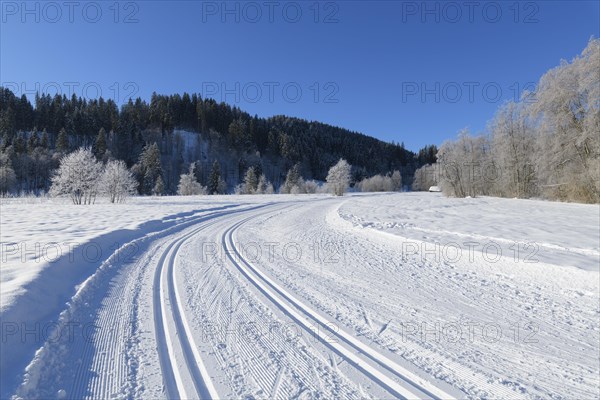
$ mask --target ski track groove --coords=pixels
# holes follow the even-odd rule
[[[225,339],[228,347],[219,347],[223,340],[218,340],[213,344],[220,349],[217,353],[221,365],[229,358],[239,361],[238,371],[248,371],[236,374],[230,381],[239,395],[249,396],[248,391],[261,398],[269,393],[280,375],[282,366],[288,371],[292,371],[288,379],[282,380],[279,387],[279,392],[282,398],[290,398],[290,394],[304,388],[316,393],[322,393],[319,385],[315,385],[315,379],[322,380],[319,375],[314,373],[313,365],[322,363],[305,351],[305,345],[300,341],[295,347],[281,330],[269,330],[270,336],[255,335],[249,340],[235,340],[235,353],[230,353],[233,346],[229,336]],[[247,279],[240,275],[237,269],[231,270],[223,265],[219,268],[214,267],[226,261],[226,259],[216,258],[210,263],[211,267],[194,283],[205,288],[209,294],[221,293],[228,301],[211,302],[211,306],[205,308],[200,304],[206,314],[217,318],[217,325],[236,332],[243,337],[244,332],[236,331],[236,327],[243,327],[245,323],[256,321],[264,327],[274,318],[271,307],[256,298],[257,293],[252,289],[251,294],[247,292],[254,285],[248,285]],[[347,391],[347,384],[330,383],[330,387]],[[245,385],[239,386],[235,378],[243,376],[246,381]],[[239,293],[237,303],[233,298],[232,293]],[[329,371],[323,379],[331,379]],[[232,314],[233,303],[238,311]],[[253,360],[250,364],[238,360]],[[226,286],[235,285],[233,290]],[[227,230],[231,223],[227,221]],[[352,391],[346,397],[352,397]],[[200,274],[192,273],[194,277]],[[246,307],[239,307],[244,303]],[[278,326],[284,325],[277,322]],[[252,335],[253,331],[247,332]]]
[[[401,367],[381,354],[343,332],[335,332],[328,330],[345,344],[336,346],[337,343],[329,343],[321,341],[327,346],[339,354],[371,379],[377,382],[397,397],[421,399],[424,395],[431,398],[450,399],[454,397]],[[240,251],[236,248],[232,234],[241,226],[257,215],[244,219],[226,230],[222,238],[223,247],[232,249],[226,253],[230,260],[242,273],[253,284],[267,297],[306,330],[311,333],[306,321],[295,311],[294,307],[320,325],[328,329],[327,323],[315,312],[299,301],[270,279],[260,272],[242,257]],[[370,365],[358,354],[362,353],[406,383],[401,384]],[[239,261],[238,263],[231,254],[232,252]],[[287,303],[293,305],[293,307],[288,306]],[[351,350],[347,347],[355,349]],[[358,349],[358,353],[354,353]]]
[[[239,211],[212,212],[199,219],[199,226],[195,226],[191,231],[182,235],[167,245],[160,258],[155,272],[153,293],[154,307],[155,335],[157,342],[159,356],[167,397],[172,399],[181,398],[190,398],[187,392],[189,388],[185,386],[188,374],[196,390],[196,395],[200,398],[219,398],[216,390],[209,377],[194,340],[175,281],[175,263],[178,251],[184,243],[203,230],[217,223],[219,218]],[[181,351],[187,368],[182,368],[175,354]],[[171,314],[175,327],[170,326],[169,318]]]

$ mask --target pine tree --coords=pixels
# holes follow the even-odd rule
[[[13,142],[14,151],[18,154],[22,154],[26,152],[26,143],[22,136],[18,135]]]
[[[9,134],[4,133],[2,137],[2,145],[0,148],[0,150],[4,151],[11,143],[11,141],[8,135]]]
[[[281,188],[281,193],[287,194],[292,193],[298,193],[302,191],[302,187],[304,183],[303,179],[300,172],[300,164],[296,163],[288,172],[285,179],[284,183]]]
[[[140,169],[142,181],[142,194],[152,194],[156,185],[158,177],[162,175],[162,169],[160,157],[160,152],[156,143],[145,146],[140,157]],[[163,191],[164,189],[164,182],[163,184]]]
[[[152,191],[152,194],[158,196],[162,196],[164,193],[164,185],[162,177],[161,178],[160,174],[156,180],[156,183]]]
[[[104,128],[100,128],[98,135],[97,135],[94,147],[94,152],[96,156],[98,159],[102,159],[105,154],[107,149],[107,145],[106,132]]]
[[[47,131],[44,128],[42,135],[41,141],[40,142],[40,146],[44,148],[44,149],[48,149],[49,145],[49,140]]]
[[[219,163],[215,160],[213,163],[208,183],[208,193],[212,195],[213,194],[219,194],[221,187],[221,180],[222,182],[220,167]]]
[[[5,153],[0,153],[0,194],[5,194],[11,191],[14,186],[16,182],[16,175],[12,167],[11,160],[9,155]]]
[[[258,184],[258,180],[257,176],[255,172],[255,167],[249,167],[244,178],[245,193],[250,194],[252,194],[256,192]]]
[[[65,128],[61,128],[56,142],[56,150],[60,152],[67,153],[69,150],[69,144],[67,134]]]
[[[31,134],[28,140],[27,145],[27,152],[31,154],[34,150],[35,148],[39,146],[39,138],[37,134],[37,131],[34,130]]]

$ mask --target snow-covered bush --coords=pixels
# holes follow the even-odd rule
[[[246,194],[245,191],[245,185],[243,184],[239,184],[234,187],[234,194],[237,195],[241,195]]]
[[[303,186],[304,190],[304,193],[311,194],[317,193],[319,190],[320,186],[318,182],[314,180],[308,180],[306,181],[305,181]]]
[[[189,173],[180,175],[180,181],[178,187],[178,194],[185,196],[194,195],[207,194],[207,189],[200,184],[196,179],[195,168],[195,163],[191,163],[189,169]]]
[[[274,191],[273,185],[270,183],[264,174],[262,174],[257,178],[255,170],[256,168],[252,167],[248,169],[244,179],[244,183],[237,185],[234,190],[234,194],[272,194]]]
[[[342,196],[347,190],[349,186],[350,180],[350,175],[351,167],[344,159],[340,159],[337,164],[331,167],[328,173],[326,180],[329,188],[334,195],[338,196]]]
[[[369,178],[365,178],[356,185],[357,189],[362,192],[389,192],[394,191],[394,184],[390,176],[376,175]]]
[[[156,182],[153,188],[152,193],[155,196],[161,196],[163,195],[165,190],[164,187],[164,183],[161,176],[159,175],[156,180]]]
[[[104,170],[100,178],[99,187],[101,193],[107,197],[111,203],[119,203],[124,202],[127,197],[136,193],[138,183],[126,166],[125,162],[118,160],[111,160],[105,165]]]
[[[69,196],[74,204],[92,204],[95,200],[99,186],[99,178],[102,172],[102,165],[98,162],[89,148],[81,148],[61,158],[59,167],[52,179],[52,185],[50,190],[51,196]]]
[[[261,174],[260,178],[259,178],[256,190],[257,195],[258,194],[270,194],[274,193],[274,189],[272,184],[268,180],[264,174]]]

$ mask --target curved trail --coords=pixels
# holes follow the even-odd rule
[[[24,398],[52,397],[63,390],[68,397],[102,397],[191,399],[244,398],[303,398],[307,396],[356,399],[363,398],[451,399],[456,397],[429,380],[410,371],[386,355],[384,349],[375,349],[348,331],[339,329],[321,312],[302,301],[247,259],[235,241],[240,227],[257,218],[273,218],[307,204],[304,200],[240,205],[232,209],[213,210],[183,221],[175,227],[149,234],[138,241],[141,251],[132,262],[109,262],[72,305],[65,323],[72,321],[93,324],[92,340],[76,339],[72,342],[47,343],[34,364],[34,373],[17,393]],[[223,248],[223,253],[201,261],[198,245],[205,240]],[[205,337],[206,328],[211,326],[224,337]],[[58,375],[53,370],[53,364],[66,366]],[[303,333],[290,341],[289,330]],[[251,327],[264,328],[256,334]],[[329,198],[325,203],[337,201]]]
[[[160,362],[167,394],[170,399],[185,398],[192,398],[189,388],[186,384],[191,380],[198,396],[202,398],[217,398],[217,394],[207,373],[203,362],[198,353],[197,348],[189,331],[189,325],[181,308],[181,300],[173,282],[174,278],[174,265],[177,252],[183,243],[188,240],[201,230],[206,228],[215,223],[208,222],[172,242],[164,251],[159,261],[159,266],[156,270],[154,282],[154,310],[155,332]],[[184,356],[186,370],[179,359],[178,355]],[[164,321],[174,322],[176,331],[172,331],[170,324]]]
[[[39,348],[13,393],[15,398],[298,399],[313,398],[363,399],[420,398],[544,398],[553,393],[569,393],[584,399],[597,392],[597,380],[576,381],[578,377],[597,376],[597,284],[588,282],[593,273],[549,268],[545,264],[521,265],[506,256],[490,266],[480,255],[450,263],[409,253],[403,246],[410,239],[353,225],[341,216],[362,222],[374,211],[364,206],[388,202],[391,210],[398,210],[395,198],[371,195],[358,198],[306,197],[240,197],[222,206],[191,203],[194,210],[153,225],[109,255],[77,291],[61,313],[55,336],[40,338]],[[499,334],[490,341],[483,328],[497,326]],[[561,278],[570,285],[556,292],[551,285]],[[554,369],[531,372],[546,363]],[[561,371],[565,375],[557,382],[553,371]],[[445,328],[457,326],[458,337]],[[522,331],[512,330],[516,318]],[[290,258],[286,248],[299,256]]]
[[[211,213],[199,219],[200,225],[171,242],[163,251],[154,275],[153,299],[155,334],[162,373],[167,395],[170,399],[190,398],[213,399],[220,398],[212,382],[199,352],[199,347],[195,342],[191,326],[182,306],[182,296],[175,283],[176,275],[175,263],[177,258],[178,252],[182,245],[200,232],[218,223],[218,218],[241,212],[246,212],[265,206],[257,206],[249,209]]]
[[[234,237],[236,230],[255,217],[245,219],[233,225],[224,232],[222,239],[223,246],[229,259],[258,290],[271,300],[273,304],[279,308],[309,333],[313,335],[314,323],[329,334],[326,339],[317,335],[322,342],[333,351],[345,359],[368,377],[376,382],[392,395],[400,398],[415,399],[431,398],[436,399],[453,399],[454,396],[437,387],[430,382],[424,380],[378,351],[366,345],[342,329],[333,329],[330,322],[319,313],[302,302],[245,259],[235,244]],[[336,340],[330,341],[331,337]]]

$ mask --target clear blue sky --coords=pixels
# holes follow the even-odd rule
[[[161,1],[103,2],[80,2],[71,6],[61,2],[2,2],[0,81],[20,94],[37,88],[53,94],[60,90],[94,98],[98,90],[122,104],[130,92],[147,100],[153,91],[160,93],[195,92],[229,102],[260,116],[283,114],[334,124],[390,141],[402,142],[412,150],[453,137],[464,126],[475,132],[483,130],[497,107],[561,61],[578,55],[592,36],[600,37],[598,1],[500,1],[452,2],[282,1],[262,2]]]

